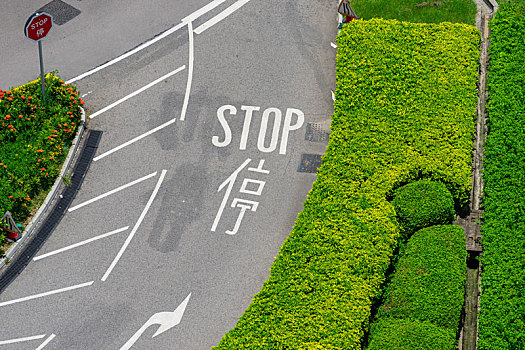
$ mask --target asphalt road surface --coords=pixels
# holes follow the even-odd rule
[[[271,264],[290,231],[315,178],[315,165],[327,144],[326,134],[333,109],[335,70],[336,3],[332,0],[310,1],[255,0],[173,1],[70,0],[66,2],[81,12],[64,24],[55,26],[44,42],[48,70],[58,69],[62,77],[80,88],[90,116],[89,128],[104,131],[100,146],[82,187],[65,217],[37,256],[0,296],[0,314],[5,325],[0,331],[0,349],[112,349],[210,349],[234,326],[268,277]],[[31,12],[45,5],[44,1],[9,2],[8,11],[1,14],[0,89],[35,79],[38,70],[35,44],[24,38],[13,39]]]

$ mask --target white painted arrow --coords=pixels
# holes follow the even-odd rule
[[[122,346],[120,350],[126,350],[130,349],[145,331],[152,325],[160,325],[156,332],[152,337],[153,338],[163,333],[179,324],[181,321],[186,307],[188,303],[191,296],[191,292],[180,305],[172,312],[160,312],[151,316],[149,320]]]

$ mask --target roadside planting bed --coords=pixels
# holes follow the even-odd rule
[[[442,0],[438,1],[408,0],[350,0],[352,6],[359,18],[367,20],[374,18],[393,19],[404,21],[419,23],[439,23],[443,22],[464,23],[474,25],[477,8],[475,2],[471,0]]]
[[[60,172],[61,166],[67,155],[67,148],[71,143],[81,119],[80,105],[84,102],[79,98],[76,87],[67,85],[57,77],[49,74],[46,78],[46,105],[41,100],[41,84],[40,79],[9,91],[0,91],[0,216],[6,211],[10,211],[17,222],[23,223],[34,209],[33,200],[36,196],[49,190]]]
[[[452,194],[457,208],[467,205],[471,181],[472,151],[476,113],[479,54],[479,33],[475,27],[461,24],[414,24],[392,20],[352,21],[344,26],[338,38],[336,109],[332,118],[330,141],[316,180],[292,231],[282,247],[271,269],[270,277],[237,324],[214,349],[361,349],[364,335],[368,331],[373,301],[380,296],[383,282],[400,237],[401,228],[390,200],[395,190],[405,184],[424,178],[442,182]]]
[[[483,248],[481,281],[482,291],[480,302],[479,327],[479,350],[506,350],[525,349],[525,151],[525,8],[525,1],[502,4],[490,25],[490,70],[488,78],[489,101],[487,105],[488,115],[488,133],[485,148],[483,205],[484,209]]]

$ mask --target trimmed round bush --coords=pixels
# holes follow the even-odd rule
[[[451,224],[454,219],[454,202],[452,194],[449,192],[443,183],[429,180],[420,180],[401,187],[394,192],[394,198],[392,202],[401,225],[405,234],[409,235],[423,228],[435,225],[442,225]]]
[[[441,350],[452,350],[456,349],[456,334],[451,330],[434,325],[430,322],[426,322],[396,319],[384,319],[374,325],[372,334],[367,350]]]
[[[385,300],[378,312],[378,319],[385,318],[410,319],[430,322],[437,326],[445,327],[456,333],[459,324],[464,298],[466,279],[466,254],[464,233],[462,227],[451,225],[444,225],[422,229],[414,234],[407,243],[405,252],[401,257],[391,282],[387,288]]]

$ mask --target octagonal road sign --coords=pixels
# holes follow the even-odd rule
[[[53,26],[53,17],[47,13],[44,12],[40,13],[36,13],[30,16],[26,23],[25,28],[25,34],[28,39],[32,40],[37,42],[44,38],[49,32]]]

